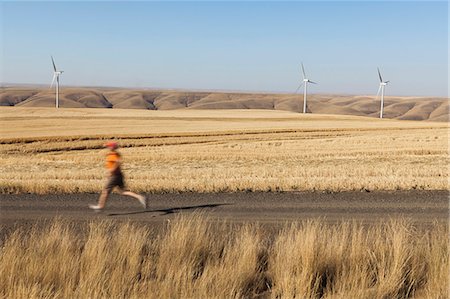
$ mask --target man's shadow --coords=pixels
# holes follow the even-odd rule
[[[221,206],[229,205],[233,205],[230,203],[218,203],[214,204],[208,204],[192,206],[175,207],[173,208],[161,209],[147,210],[131,212],[117,213],[111,213],[106,215],[109,216],[115,216],[130,215],[137,214],[150,213],[161,212],[163,213],[158,216],[162,216],[175,213],[182,211],[188,210],[192,210],[208,208],[213,208]]]

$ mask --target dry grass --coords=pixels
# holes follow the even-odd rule
[[[317,115],[300,115],[288,112],[266,111],[196,111],[190,110],[164,111],[129,111],[90,109],[62,109],[58,111],[48,109],[0,108],[2,134],[0,140],[0,193],[18,193],[22,192],[47,193],[99,192],[104,180],[102,145],[106,139],[117,138],[123,147],[125,173],[130,188],[139,192],[177,192],[181,191],[212,192],[225,191],[330,190],[335,191],[368,189],[372,190],[449,189],[448,125],[440,123],[381,120],[364,118]]]
[[[18,230],[8,236],[2,245],[0,253],[0,297],[5,298],[255,298],[259,296],[271,298],[447,298],[449,284],[448,227],[437,223],[424,233],[413,226],[409,221],[401,219],[364,227],[358,223],[344,222],[332,225],[322,223],[318,220],[286,224],[279,232],[267,233],[257,224],[232,225],[225,223],[213,225],[202,215],[180,216],[159,231],[129,223],[92,222],[83,229],[57,219],[53,224],[26,232]]]

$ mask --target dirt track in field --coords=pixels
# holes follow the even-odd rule
[[[250,193],[233,193],[203,194],[193,193],[171,194],[148,194],[149,206],[145,211],[134,199],[114,194],[110,199],[107,207],[103,212],[97,213],[88,209],[88,204],[96,202],[98,194],[36,195],[32,194],[10,195],[0,195],[0,224],[4,228],[30,225],[37,222],[50,220],[58,216],[67,220],[84,223],[91,220],[106,219],[124,221],[142,222],[154,225],[159,225],[181,213],[186,214],[196,212],[204,213],[213,220],[225,220],[239,223],[248,221],[261,223],[267,225],[284,223],[290,221],[319,218],[331,223],[343,220],[357,220],[368,224],[397,217],[405,217],[420,225],[430,224],[434,221],[447,221],[449,216],[449,191],[420,191],[322,193],[316,192]]]

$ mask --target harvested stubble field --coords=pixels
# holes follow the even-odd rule
[[[416,228],[407,220],[399,219],[366,227],[354,222],[343,222],[332,225],[324,224],[319,220],[288,223],[281,230],[267,234],[258,224],[233,225],[224,222],[213,225],[201,213],[188,216],[182,216],[169,223],[160,231],[130,223],[92,222],[81,228],[58,218],[50,225],[25,232],[19,229],[7,238],[0,250],[0,298],[425,298],[447,298],[449,261],[448,254],[448,226],[437,223],[425,232]]]
[[[102,144],[112,138],[119,140],[129,187],[139,192],[181,192],[256,191],[325,190],[332,191],[355,190],[408,190],[413,189],[448,190],[449,165],[448,148],[448,123],[387,120],[350,116],[301,114],[279,111],[245,110],[200,110],[152,111],[134,110],[25,108],[5,107],[0,109],[0,193],[61,193],[98,192],[104,180]]]

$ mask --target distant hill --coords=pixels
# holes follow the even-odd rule
[[[109,88],[62,88],[60,94],[60,107],[75,108],[107,108],[163,110],[178,109],[267,109],[284,110],[300,112],[303,105],[303,96],[292,94],[274,94],[240,93],[182,91],[117,89]],[[449,99],[434,97],[385,97],[385,104],[384,117],[393,119],[412,120],[424,120],[449,122]],[[378,117],[381,103],[372,96],[318,95],[308,95],[308,112],[324,114],[336,114]],[[0,106],[51,107],[55,104],[54,90],[40,88],[22,87],[2,87],[0,91]]]

